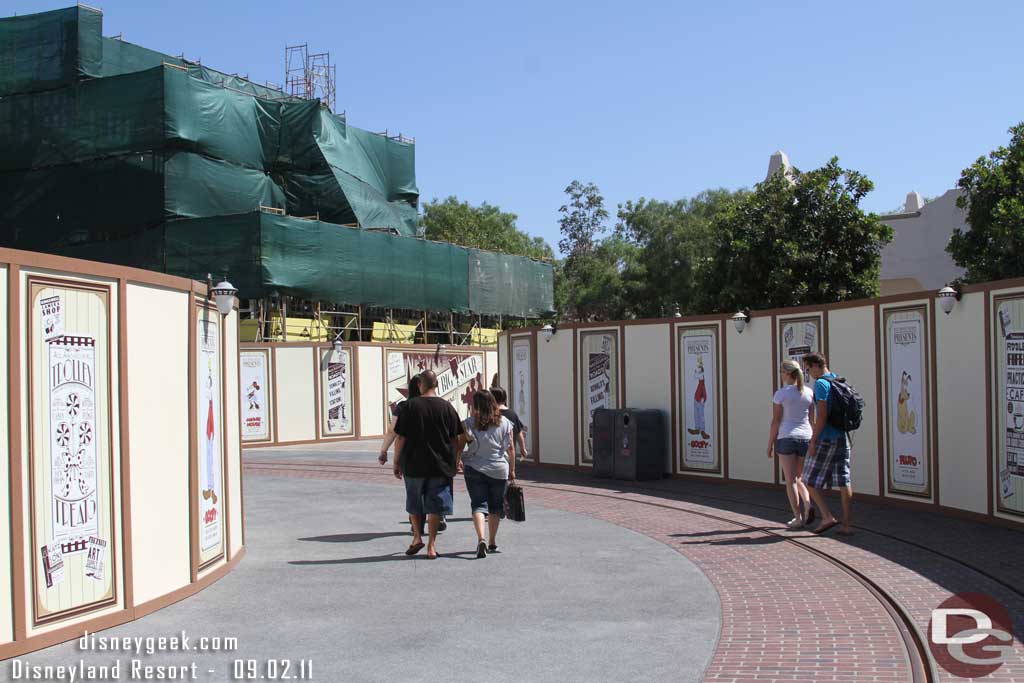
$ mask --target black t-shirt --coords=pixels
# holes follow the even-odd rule
[[[401,455],[402,467],[405,476],[421,478],[439,477],[452,478],[455,474],[455,454],[452,442],[462,430],[462,424],[458,414],[448,400],[435,396],[422,396],[403,402],[394,431],[406,441]]]
[[[514,433],[512,438],[517,439],[519,435],[523,430],[524,426],[517,414],[510,408],[500,409],[501,415],[509,420],[512,424]]]

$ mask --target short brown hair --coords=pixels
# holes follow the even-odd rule
[[[802,360],[805,365],[820,367],[825,368],[827,365],[826,357],[822,354],[817,352],[814,352],[803,355]]]
[[[432,370],[424,370],[420,375],[420,389],[423,394],[437,387],[438,383],[436,375]]]
[[[492,426],[499,424],[502,418],[498,408],[498,404],[491,392],[483,390],[477,390],[473,396],[473,407],[477,414],[476,427],[481,430],[487,430]]]
[[[496,385],[489,389],[495,400],[499,405],[505,405],[507,402],[507,394],[504,388]]]

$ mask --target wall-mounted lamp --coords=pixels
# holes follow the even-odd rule
[[[434,365],[436,366],[440,364],[440,358],[441,354],[445,351],[446,346],[439,342],[436,347],[434,358]]]
[[[678,318],[682,317],[680,305],[677,302],[674,306],[673,311],[673,317]]]
[[[938,291],[938,301],[941,308],[946,315],[950,314],[956,303],[962,299],[962,292],[958,283],[950,283]]]
[[[207,279],[209,296],[213,298],[219,312],[223,316],[227,316],[231,311],[234,305],[235,297],[238,291],[225,277],[221,282],[216,285],[211,287],[212,277],[209,273]]]
[[[732,315],[731,319],[733,322],[738,333],[741,335],[751,318],[749,309],[744,309]]]
[[[546,324],[541,330],[541,334],[543,338],[546,343],[550,341],[557,331],[556,325],[552,324]]]

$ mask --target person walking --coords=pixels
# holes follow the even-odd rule
[[[508,407],[507,402],[507,392],[500,386],[491,387],[490,392],[497,403],[501,416],[509,420],[513,427],[513,444],[518,447],[518,461],[526,461],[529,455],[525,438],[525,426],[515,411]]]
[[[450,480],[454,477],[456,464],[456,450],[461,429],[461,420],[450,402],[436,395],[438,381],[434,371],[426,370],[420,374],[421,396],[408,400],[397,418],[394,430],[397,435],[393,471],[396,478],[405,480],[406,508],[412,525],[413,539],[405,554],[414,555],[424,547],[420,525],[424,515],[427,521],[428,540],[426,545],[428,559],[437,559],[436,538],[442,513],[451,506]]]
[[[477,535],[477,558],[485,558],[488,552],[497,552],[496,538],[504,505],[504,500],[507,484],[515,478],[515,455],[512,443],[513,435],[513,424],[499,412],[498,403],[489,391],[477,391],[472,398],[471,416],[465,421],[468,442],[466,453],[460,455],[464,468],[465,483],[470,497],[474,527]],[[485,514],[489,533],[485,541]]]
[[[812,390],[804,385],[803,372],[799,364],[792,360],[785,360],[780,367],[780,382],[783,386],[773,395],[773,415],[767,452],[768,459],[778,454],[784,477],[786,493],[794,516],[786,525],[793,530],[813,521],[814,509],[811,505],[808,491],[801,478],[805,458],[813,431],[809,417],[813,414],[814,398]]]
[[[851,445],[847,434],[829,423],[829,399],[832,388],[832,381],[838,377],[828,368],[826,359],[820,352],[803,355],[802,361],[807,372],[814,380],[815,417],[811,439],[808,448],[808,456],[805,461],[802,478],[815,505],[821,513],[821,523],[813,532],[819,534],[824,533],[840,523],[832,513],[821,491],[835,485],[840,491],[842,512],[840,534],[851,535],[852,484],[850,475]]]
[[[396,403],[391,409],[391,418],[388,430],[385,436],[380,449],[378,460],[381,465],[385,465],[388,460],[388,453],[389,449],[396,439],[397,435],[394,430],[398,417],[407,401],[413,398],[420,396],[420,377],[417,373],[408,381],[406,398]]]

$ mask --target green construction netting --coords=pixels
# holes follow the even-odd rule
[[[145,70],[160,66],[164,63],[168,63],[181,67],[185,67],[185,62],[181,59],[116,38],[103,37],[102,42],[102,60],[100,75],[106,77],[122,75]]]
[[[492,315],[503,314],[521,317],[539,317],[554,310],[553,293],[553,269],[551,265],[529,259],[471,249],[468,252],[469,304],[473,312]]]
[[[21,92],[46,90],[70,83],[81,77],[100,76],[103,52],[101,41],[102,13],[86,7],[78,6],[69,8],[34,14],[0,19],[0,96]]]

